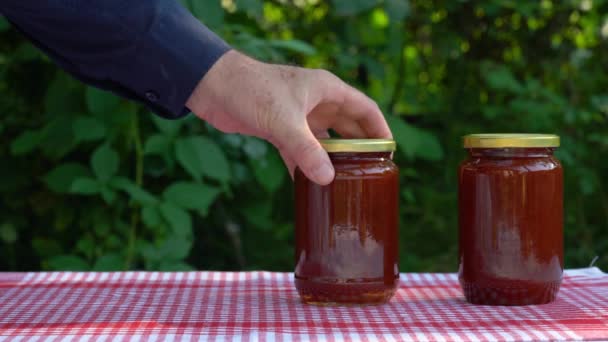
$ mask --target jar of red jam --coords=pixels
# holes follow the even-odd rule
[[[397,166],[392,162],[392,153],[395,149],[395,141],[383,139],[326,139],[320,141],[329,155],[335,169],[335,178],[329,185],[320,186],[307,179],[298,169],[295,173],[295,204],[296,224],[295,284],[303,302],[314,304],[348,303],[353,304],[370,304],[387,302],[393,295],[397,287],[399,278],[398,261],[398,193],[399,174]]]
[[[563,270],[563,173],[561,163],[552,155],[559,144],[559,137],[554,135],[528,134],[472,134],[464,137],[464,147],[469,151],[469,157],[459,167],[459,279],[467,301],[474,304],[499,305],[525,305],[549,303],[555,299],[561,283]]]

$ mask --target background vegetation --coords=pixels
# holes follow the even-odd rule
[[[238,0],[210,1],[185,0],[193,13],[238,49],[266,61],[290,63],[331,70],[378,101],[392,127],[400,148],[395,160],[401,167],[401,267],[403,271],[452,271],[456,270],[457,230],[456,168],[465,155],[459,137],[471,132],[543,132],[559,134],[564,140],[558,154],[565,167],[565,201],[566,267],[583,267],[599,254],[598,266],[608,269],[608,0],[528,1],[502,0],[467,1],[385,0]],[[0,16],[0,270],[35,270],[206,269],[237,270],[246,269],[291,270],[293,265],[292,184],[276,152],[264,142],[242,136],[224,135],[192,117],[177,121],[160,120],[141,107],[75,81],[38,52]]]

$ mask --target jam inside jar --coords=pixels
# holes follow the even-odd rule
[[[399,174],[397,166],[391,160],[392,152],[395,148],[395,141],[382,139],[325,139],[320,141],[328,153],[335,169],[335,178],[329,185],[320,186],[310,181],[297,169],[295,175],[296,251],[295,284],[303,302],[313,304],[377,304],[387,302],[393,295],[398,285],[399,276],[398,263],[398,188]]]
[[[467,301],[474,304],[497,305],[527,305],[548,303],[554,300],[561,284],[563,268],[563,173],[561,164],[552,154],[559,145],[559,137],[552,135],[492,134],[465,135],[464,142],[470,156],[459,167],[459,280]]]

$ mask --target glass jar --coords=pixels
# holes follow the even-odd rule
[[[467,301],[474,304],[499,305],[524,305],[548,303],[554,300],[559,289],[563,271],[563,173],[561,164],[552,154],[559,145],[559,137],[552,135],[528,134],[475,134],[464,137],[464,147],[469,151],[469,158],[460,165],[459,176],[459,279]]]
[[[399,173],[397,167],[391,160],[395,145],[394,140],[378,139],[326,139],[320,141],[329,155],[335,169],[335,178],[329,185],[320,186],[307,179],[298,169],[295,173],[296,255],[295,284],[303,302],[314,304],[346,303],[361,304],[384,303],[392,297],[397,287],[399,278],[398,261],[398,192]]]

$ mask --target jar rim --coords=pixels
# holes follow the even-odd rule
[[[396,148],[396,144],[394,140],[390,139],[353,139],[331,138],[326,139],[319,139],[321,146],[328,152],[393,152]]]
[[[508,133],[499,133],[497,134],[470,134],[463,137],[463,146],[466,148],[541,148],[560,147],[560,140],[559,136],[552,134],[530,134]]]

